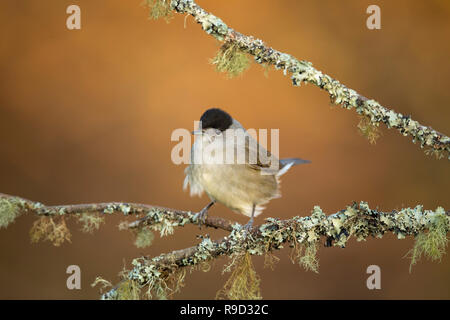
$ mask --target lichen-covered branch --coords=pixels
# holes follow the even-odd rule
[[[275,259],[272,253],[287,244],[294,249],[291,259],[307,270],[318,272],[318,262],[316,254],[320,240],[324,237],[326,246],[337,246],[344,247],[350,238],[354,237],[359,241],[371,237],[381,238],[386,232],[392,232],[400,239],[410,236],[416,237],[416,242],[410,253],[412,266],[424,255],[433,260],[439,260],[446,251],[447,243],[447,234],[450,229],[450,213],[439,206],[436,210],[425,210],[419,205],[414,208],[406,208],[398,211],[386,212],[370,209],[367,203],[362,202],[358,204],[354,203],[343,210],[327,216],[318,206],[314,207],[310,216],[303,217],[297,216],[287,220],[267,218],[266,223],[255,227],[247,233],[242,225],[228,221],[219,217],[208,217],[203,225],[230,231],[228,235],[218,240],[213,240],[208,236],[201,236],[202,240],[198,245],[153,257],[143,257],[132,260],[133,269],[121,272],[123,280],[111,290],[102,295],[102,299],[134,299],[140,295],[141,289],[147,287],[147,297],[165,298],[178,290],[182,285],[187,267],[208,270],[210,261],[221,256],[231,257],[231,264],[224,270],[233,271],[223,290],[219,291],[218,296],[233,299],[238,298],[260,298],[259,286],[254,284],[260,280],[254,271],[250,255],[265,255],[270,265]],[[71,238],[65,219],[75,217],[83,226],[82,230],[91,232],[99,227],[105,216],[115,213],[141,216],[133,222],[125,222],[121,227],[136,232],[136,246],[141,247],[149,245],[154,236],[149,229],[160,231],[162,237],[173,233],[175,227],[189,224],[198,224],[197,215],[190,212],[142,204],[116,202],[108,203],[50,206],[23,198],[0,193],[0,227],[7,227],[22,213],[32,213],[39,216],[30,231],[31,241],[50,240],[57,246]],[[99,277],[94,282],[105,284],[109,282]]]
[[[359,205],[355,203],[343,210],[327,216],[317,205],[313,210],[311,216],[303,217],[297,216],[287,220],[268,218],[266,223],[254,228],[251,233],[246,236],[242,226],[238,224],[233,225],[231,233],[227,236],[219,240],[212,240],[208,237],[204,237],[198,245],[158,256],[153,258],[143,257],[132,260],[133,269],[128,272],[127,281],[131,281],[138,288],[148,286],[147,294],[157,289],[161,290],[161,284],[165,284],[173,274],[185,267],[191,267],[204,264],[211,260],[220,256],[253,255],[262,255],[281,248],[287,243],[296,250],[298,263],[306,268],[317,272],[317,261],[315,257],[317,245],[321,238],[325,238],[325,246],[335,246],[344,247],[350,238],[354,237],[359,241],[364,240],[369,237],[381,238],[386,232],[392,232],[400,239],[410,236],[423,235],[423,243],[417,244],[411,252],[413,263],[423,252],[433,258],[439,259],[445,251],[450,224],[450,213],[440,207],[435,210],[424,210],[420,205],[414,208],[408,208],[398,211],[386,212],[370,209],[366,202],[361,202]],[[105,299],[117,299],[121,297],[118,291],[120,285],[101,296]],[[300,248],[305,248],[304,255]]]
[[[86,216],[94,214],[107,215],[109,214],[120,213],[126,216],[132,215],[141,216],[141,218],[133,222],[123,225],[122,228],[129,229],[135,229],[146,226],[152,226],[156,225],[166,229],[170,234],[173,227],[182,226],[190,223],[195,224],[199,223],[195,212],[171,209],[163,207],[144,204],[118,202],[87,204],[62,205],[48,206],[41,203],[23,198],[0,193],[0,228],[5,227],[10,223],[18,216],[23,213],[33,213],[40,216],[54,217],[73,216],[81,216],[81,222],[92,223]],[[219,228],[227,231],[232,231],[232,222],[227,220],[215,217],[207,217],[206,221],[201,224],[207,227]]]
[[[368,119],[371,126],[377,127],[380,123],[384,123],[388,128],[396,128],[402,135],[412,137],[414,143],[418,142],[421,148],[425,148],[427,153],[432,153],[438,158],[447,157],[450,161],[450,138],[428,126],[424,126],[409,116],[394,111],[383,106],[376,101],[365,97],[342,84],[338,81],[316,69],[307,61],[301,61],[290,55],[276,50],[266,45],[262,40],[239,33],[228,26],[219,18],[206,11],[192,0],[171,0],[170,9],[181,14],[189,14],[202,26],[203,30],[217,39],[224,42],[222,53],[214,62],[218,70],[229,69],[229,76],[235,75],[240,70],[245,70],[245,65],[242,58],[237,55],[232,55],[236,61],[236,65],[222,61],[226,58],[226,53],[230,53],[237,48],[243,52],[252,55],[257,63],[268,65],[272,65],[277,69],[282,69],[285,75],[290,74],[293,85],[298,86],[302,83],[311,83],[326,91],[334,104],[339,104],[346,109],[354,109],[359,114]],[[169,0],[157,0],[163,3],[165,10],[150,4],[152,17],[171,14],[168,4]]]

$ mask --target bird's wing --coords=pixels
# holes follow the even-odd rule
[[[246,163],[251,169],[260,171],[263,170],[267,174],[275,174],[279,171],[282,166],[279,160],[266,149],[262,146],[251,136],[247,133],[245,141],[245,149],[246,155],[249,159]]]

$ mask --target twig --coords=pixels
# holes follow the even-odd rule
[[[0,199],[5,199],[12,200],[18,204],[18,209],[23,212],[34,213],[38,215],[45,216],[75,215],[84,213],[95,214],[106,214],[121,213],[126,216],[131,215],[144,215],[144,217],[136,221],[130,223],[127,227],[131,229],[147,225],[152,225],[161,223],[164,217],[164,223],[170,223],[172,227],[177,226],[183,226],[186,224],[199,224],[195,212],[179,210],[145,204],[118,202],[87,204],[62,205],[50,206],[23,198],[0,193]],[[221,229],[228,231],[232,230],[232,222],[218,217],[210,216],[200,225]]]

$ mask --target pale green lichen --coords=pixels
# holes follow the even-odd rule
[[[125,268],[125,260],[123,268],[119,273],[119,276],[122,280],[116,287],[107,292],[102,295],[102,299],[115,300],[141,300],[141,287],[139,283],[135,280],[128,277],[130,271]],[[99,284],[103,285],[101,291],[107,287],[112,286],[110,282],[98,276],[95,281],[90,285],[93,287]]]
[[[78,220],[82,225],[81,231],[87,233],[92,233],[96,230],[98,230],[101,224],[104,223],[104,217],[96,213],[90,214],[92,213],[82,213],[78,219]]]
[[[183,259],[181,262],[182,265],[192,265],[202,263],[207,261],[211,259],[212,257],[211,253],[216,251],[217,249],[217,244],[212,241],[209,237],[204,237],[200,243],[196,246],[196,249],[193,255],[186,259]]]
[[[106,214],[112,214],[117,211],[123,213],[125,216],[131,214],[132,212],[133,211],[131,206],[127,203],[110,203],[103,209],[103,213]]]
[[[117,287],[112,289],[106,293],[102,294],[101,299],[104,300],[141,300],[141,288],[137,285],[135,281],[127,280],[122,280],[117,286]]]
[[[246,234],[240,224],[234,224],[230,233],[220,241],[213,241],[208,237],[202,237],[202,241],[195,248],[189,248],[187,253],[180,256],[180,252],[165,254],[149,259],[145,258],[135,259],[133,263],[134,267],[129,273],[128,278],[134,280],[142,287],[149,285],[149,289],[152,296],[162,298],[167,297],[168,287],[167,282],[172,271],[178,271],[184,267],[200,266],[211,261],[218,256],[226,255],[233,256],[244,253],[250,255],[266,255],[273,250],[282,248],[286,242],[295,249],[293,261],[308,270],[318,272],[319,267],[317,253],[321,238],[326,238],[325,246],[336,245],[344,248],[350,237],[354,237],[358,240],[364,240],[371,236],[380,238],[387,232],[392,232],[399,238],[420,233],[432,226],[431,231],[438,229],[442,231],[442,223],[435,223],[441,218],[448,222],[448,215],[441,207],[436,210],[423,210],[423,205],[391,212],[382,212],[370,208],[367,202],[354,203],[343,210],[327,216],[319,206],[315,206],[310,216],[294,217],[288,220],[282,220],[275,218],[269,218],[257,231]],[[187,223],[195,223],[195,218],[192,214],[185,215],[177,220],[171,211],[155,209],[148,213],[148,223],[157,225],[163,221],[164,217],[170,220],[171,225],[183,225]],[[224,292],[232,291],[231,296],[237,297],[239,292],[257,292],[242,286],[242,279],[235,283],[231,279]],[[115,294],[113,290],[102,297],[109,298]],[[252,277],[251,272],[247,269],[247,279]],[[445,235],[448,230],[448,224],[446,224]],[[237,266],[236,262],[229,265]],[[254,297],[260,294],[250,294]],[[224,297],[224,293],[218,295]]]
[[[450,138],[438,133],[431,128],[423,126],[409,117],[388,109],[382,106],[376,100],[369,100],[361,96],[355,91],[346,87],[336,80],[326,75],[310,66],[304,64],[300,67],[292,67],[296,61],[290,61],[285,65],[289,65],[288,70],[293,73],[292,80],[294,85],[299,85],[303,82],[313,83],[328,92],[333,103],[342,105],[342,107],[348,109],[355,108],[357,113],[367,118],[364,128],[368,128],[369,121],[374,128],[381,122],[385,123],[388,128],[396,128],[399,132],[405,136],[410,134],[413,138],[413,142],[419,141],[422,148],[425,146],[444,154],[449,154],[450,148]],[[373,138],[376,138],[377,134],[376,132]],[[372,129],[369,133],[373,133]]]
[[[228,77],[231,78],[235,77],[241,74],[250,67],[250,61],[245,53],[241,51],[237,45],[233,44],[225,43],[217,53],[217,54],[214,58],[210,60],[210,63],[213,64],[218,72],[223,72],[227,73]]]
[[[153,230],[160,232],[161,237],[167,236],[173,234],[174,230],[174,227],[183,226],[187,223],[191,222],[192,216],[185,217],[180,215],[175,215],[173,212],[154,208],[147,213],[146,218],[146,225],[150,225]]]
[[[124,215],[128,215],[130,213],[131,209],[131,207],[127,204],[122,203],[118,205],[119,209]]]
[[[437,213],[433,219],[431,220],[428,232],[422,232],[417,235],[413,249],[410,250],[407,255],[411,257],[410,269],[408,270],[411,272],[413,266],[420,260],[422,255],[435,262],[437,261],[441,261],[442,256],[445,254],[448,243],[447,234],[449,230],[449,220],[443,208],[439,207],[436,211]]]
[[[309,243],[305,246],[305,250],[303,254],[298,258],[298,262],[300,266],[301,266],[307,271],[312,271],[316,273],[319,273],[319,261],[317,257],[317,247],[318,247],[317,243]]]
[[[116,210],[115,205],[111,204],[109,204],[103,211],[104,214],[113,214],[115,210]]]
[[[141,290],[139,286],[135,281],[131,280],[125,280],[121,282],[116,290],[118,300],[140,300],[140,298]]]
[[[157,20],[161,18],[164,18],[167,23],[173,18],[173,13],[171,9],[170,0],[145,0],[145,4],[147,5],[150,10],[149,11],[149,18],[155,20]]]
[[[162,255],[149,260],[142,258],[134,259],[132,263],[133,269],[127,275],[127,279],[132,280],[142,288],[147,287],[145,296],[151,299],[154,297],[158,299],[167,299],[180,290],[183,285],[186,272],[185,269],[177,267],[175,264],[167,265],[161,265],[161,259],[167,255]],[[210,269],[207,263],[212,257],[210,252],[217,248],[213,242],[206,236],[197,247],[197,252],[187,261],[182,262],[181,266],[196,265],[202,265],[205,271]],[[104,299],[120,299],[117,290],[112,290],[101,297]]]
[[[185,214],[187,215],[178,214],[169,210],[155,207],[150,209],[143,218],[130,224],[128,221],[122,221],[119,225],[119,230],[129,230],[135,234],[135,245],[139,247],[145,247],[150,245],[154,237],[152,230],[159,231],[161,237],[164,237],[173,234],[175,227],[182,226],[188,223],[194,223],[194,214]],[[126,215],[130,213],[131,211],[129,206],[122,206],[120,210]],[[119,208],[118,206],[115,210]]]
[[[174,224],[170,221],[167,219],[163,219],[160,223],[152,227],[156,228],[155,229],[160,231],[160,236],[162,237],[173,234],[174,230]]]
[[[20,201],[14,198],[0,198],[0,228],[5,228],[15,220],[21,213],[21,207],[22,205]]]
[[[221,41],[225,38],[229,30],[226,24],[219,18],[207,12],[197,5],[191,0],[171,0],[171,9],[172,9],[179,13],[185,13],[193,15],[198,23],[202,24],[202,29],[207,33],[213,36],[217,39]]]
[[[139,248],[143,248],[147,247],[151,245],[154,239],[154,235],[150,227],[147,226],[139,228],[136,232],[135,239],[135,243],[134,241],[135,246]]]
[[[317,257],[318,241],[300,243],[294,240],[292,244],[293,248],[290,258],[293,263],[296,263],[307,271],[312,271],[319,274],[319,260]]]
[[[144,259],[140,258],[133,260],[132,264],[134,267],[127,275],[127,279],[133,282],[141,288],[147,287],[145,294],[147,298],[151,299],[155,297],[160,300],[165,300],[169,298],[174,294],[180,291],[180,289],[184,286],[184,282],[186,271],[173,266],[162,267],[158,267],[154,264],[150,264]],[[156,257],[154,261],[158,260]]]

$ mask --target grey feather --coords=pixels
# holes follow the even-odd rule
[[[296,165],[310,163],[311,161],[298,158],[284,158],[286,159],[281,159],[280,162],[281,166],[283,167],[291,163],[293,163],[293,165]]]

